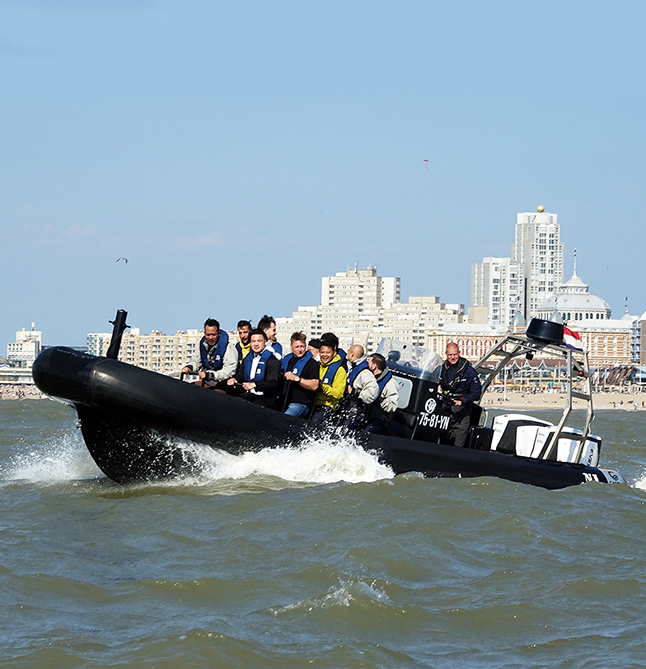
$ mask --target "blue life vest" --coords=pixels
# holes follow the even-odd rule
[[[310,359],[312,359],[312,355],[310,351],[306,351],[306,352],[301,358],[297,360],[293,367],[290,371],[297,376],[301,376],[302,373],[305,366]],[[281,368],[284,374],[287,370],[289,361],[293,358],[293,354],[291,353],[283,358],[281,362]]]
[[[282,345],[278,342],[271,342],[272,341],[268,342],[268,344],[273,350],[274,353],[278,354],[279,361],[282,357],[282,352],[283,350]]]
[[[215,348],[211,350],[211,354],[207,354],[207,345],[205,336],[200,341],[199,347],[200,349],[200,356],[203,369],[216,371],[221,369],[223,366],[223,360],[228,344],[229,339],[228,334],[224,331],[220,331],[220,336]]]
[[[336,374],[344,361],[340,360],[330,364],[325,371],[322,383],[331,386]]]
[[[389,370],[379,382],[378,380],[379,392],[379,396],[381,396],[381,392],[382,393],[385,386],[392,377],[392,374]]]
[[[367,360],[361,363],[353,368],[351,372],[348,374],[347,385],[353,386],[355,380],[360,373],[364,370],[369,368]]]
[[[273,353],[266,349],[260,356],[260,360],[257,366],[254,378],[250,378],[252,363],[255,355],[252,350],[244,359],[244,382],[258,382],[264,380],[265,372],[265,363],[272,357]]]

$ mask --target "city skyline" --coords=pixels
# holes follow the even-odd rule
[[[377,3],[328,3],[325,7],[251,2],[240,6],[189,0],[51,2],[5,2],[1,40],[0,163],[0,344],[10,342],[15,331],[35,321],[49,344],[81,345],[87,332],[104,330],[118,308],[127,309],[133,326],[170,332],[200,324],[208,314],[228,324],[242,318],[289,315],[297,305],[317,303],[319,278],[349,266],[375,264],[384,276],[402,276],[402,295],[440,295],[447,303],[469,303],[471,265],[485,257],[507,257],[515,214],[542,206],[558,214],[565,251],[564,275],[571,275],[571,251],[578,248],[578,274],[619,313],[627,294],[631,313],[641,311],[646,272],[643,261],[646,161],[646,86],[639,65],[644,47],[639,31],[646,8],[603,12],[582,3],[527,5],[500,2],[455,4],[412,2],[401,8]]]

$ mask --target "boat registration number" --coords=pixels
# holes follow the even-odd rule
[[[445,430],[449,429],[449,424],[450,416],[437,414],[429,414],[425,412],[421,412],[419,418],[419,425],[423,427],[427,427]]]

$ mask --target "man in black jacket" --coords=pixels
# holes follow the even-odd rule
[[[465,445],[467,439],[473,403],[479,399],[481,394],[481,384],[477,373],[471,364],[466,359],[461,357],[458,345],[454,343],[449,343],[446,348],[446,354],[447,360],[443,363],[441,373],[441,394],[451,405],[451,417],[449,429],[449,435],[455,445],[461,447]]]
[[[251,332],[251,350],[244,359],[234,377],[228,380],[227,384],[232,391],[236,388],[243,391],[243,396],[249,400],[270,408],[275,408],[275,404],[280,370],[280,364],[270,349],[266,348],[267,336],[263,330],[257,329]]]

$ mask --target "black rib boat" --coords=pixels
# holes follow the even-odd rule
[[[119,483],[167,479],[195,472],[199,464],[176,441],[195,443],[235,454],[279,446],[297,446],[306,438],[329,435],[329,429],[234,397],[204,389],[115,359],[121,337],[115,324],[111,357],[96,357],[63,347],[46,348],[33,365],[33,376],[38,387],[48,395],[75,405],[86,446],[97,465],[108,477]],[[447,444],[448,414],[438,396],[438,384],[430,370],[419,364],[426,351],[403,345],[403,351],[382,342],[382,349],[400,386],[400,404],[386,436],[355,432],[358,445],[374,453],[397,474],[416,471],[428,476],[491,476],[554,489],[592,481],[614,483],[625,482],[619,473],[595,466],[601,441],[586,429],[578,431],[565,427],[563,418],[558,427],[528,416],[497,416],[498,424],[487,428],[482,419],[472,426],[467,449]],[[503,366],[523,347],[536,351],[549,344],[521,335],[501,348]],[[485,364],[476,367],[486,378],[485,389],[496,373]],[[572,362],[572,353],[557,342],[563,353]],[[415,354],[409,360],[400,354]],[[526,440],[533,435],[530,449]]]

